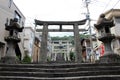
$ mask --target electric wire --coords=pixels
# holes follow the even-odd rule
[[[112,14],[111,12],[112,15],[113,13],[114,8],[117,4],[118,6],[118,4],[120,1],[120,0],[118,0],[113,6],[111,9]]]
[[[118,0],[115,4],[114,6],[113,4],[112,10],[120,1],[120,0]]]
[[[103,10],[104,13],[105,10],[108,6],[110,4],[111,0],[109,0],[109,1]]]

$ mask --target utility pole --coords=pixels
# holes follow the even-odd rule
[[[90,42],[91,52],[95,53],[93,51],[93,47],[92,36],[91,23],[90,15],[89,6],[90,0],[85,0],[85,6],[87,10],[87,12],[86,17],[88,21],[88,23],[89,29],[88,27],[89,33],[89,38]],[[90,57],[91,55],[93,53],[90,53]]]

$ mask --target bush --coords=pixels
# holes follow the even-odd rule
[[[27,55],[23,58],[22,63],[31,63],[31,59],[30,56]]]
[[[49,57],[47,57],[47,62],[51,61],[51,58]]]
[[[75,53],[74,52],[70,52],[70,57],[71,61],[74,61],[75,59]]]

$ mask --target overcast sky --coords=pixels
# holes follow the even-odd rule
[[[13,0],[18,7],[24,15],[26,18],[26,26],[34,26],[33,23],[34,19],[36,19],[48,21],[75,21],[80,20],[85,18],[85,14],[83,13],[86,13],[86,10],[84,2],[83,1],[85,0]],[[104,12],[105,12],[110,9],[115,8],[119,9],[120,5],[120,4],[119,0],[89,0],[91,1],[89,5],[90,14],[90,18],[94,20],[97,20],[100,14]],[[56,34],[58,35],[62,35],[65,33],[58,33],[60,34]],[[52,35],[53,37],[53,34]]]

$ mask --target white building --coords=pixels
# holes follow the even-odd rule
[[[51,44],[52,48],[52,52],[51,57],[52,57],[52,61],[57,61],[57,58],[60,58],[64,60],[65,61],[70,61],[70,51],[71,51],[73,47],[72,48],[72,43],[68,40],[53,40]]]
[[[21,27],[24,26],[25,18],[23,14],[21,12],[17,7],[13,1],[14,0],[0,0],[0,60],[2,56],[3,57],[4,57],[6,52],[5,53],[6,49],[6,42],[4,41],[4,37],[7,36],[8,36],[8,31],[5,30],[5,23],[11,19],[18,18],[19,22],[19,23]],[[19,56],[21,56],[22,59],[24,52],[22,44],[23,46],[23,33],[19,33],[19,37],[21,37],[21,41],[22,42],[18,43],[16,50],[17,48],[16,52],[16,55]]]
[[[112,9],[106,12],[105,13],[105,17],[110,20],[114,20],[115,26],[111,28],[111,34],[113,34],[117,37],[112,41],[112,44],[111,45],[114,52],[115,53],[119,54],[120,56],[120,9]]]
[[[25,53],[29,55],[31,58],[33,51],[34,46],[35,32],[32,28],[33,27],[25,27],[24,30],[24,49]]]

